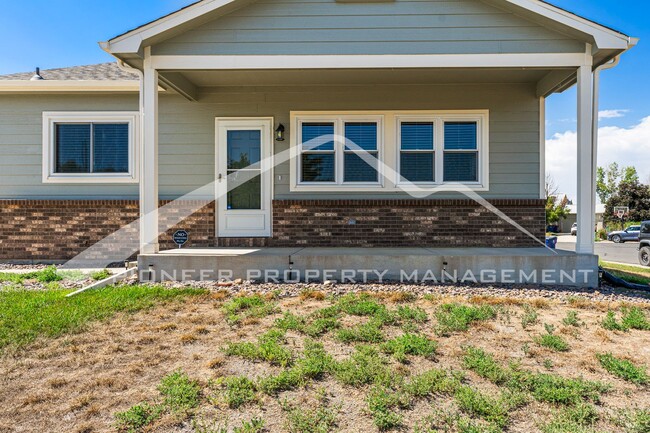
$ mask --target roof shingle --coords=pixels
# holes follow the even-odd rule
[[[87,81],[91,80],[110,81],[134,81],[138,80],[138,75],[122,71],[115,62],[98,64],[45,70],[40,70],[40,75],[46,80],[77,81]],[[6,75],[0,75],[0,80],[28,81],[34,76],[35,72],[18,73]]]

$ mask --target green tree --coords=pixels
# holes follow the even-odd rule
[[[606,214],[605,218],[609,221],[615,221],[619,219],[613,215],[615,206],[627,206],[630,210],[627,220],[632,221],[639,221],[650,220],[650,186],[640,183],[635,171],[629,180],[622,180],[618,185],[617,189],[609,198],[606,203]]]
[[[597,194],[602,204],[603,203],[607,203],[611,196],[616,193],[621,182],[628,182],[637,181],[638,183],[639,177],[636,168],[631,166],[620,168],[616,162],[612,162],[607,168],[598,167],[596,184]]]
[[[546,198],[546,218],[547,224],[553,224],[558,223],[561,219],[565,219],[569,213],[569,209],[567,208],[568,200],[566,196],[558,197],[558,189],[552,177],[547,173],[545,186]]]

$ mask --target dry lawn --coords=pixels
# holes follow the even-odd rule
[[[223,306],[231,300],[225,293],[215,293],[133,314],[122,313],[106,321],[94,324],[85,332],[52,339],[41,339],[16,353],[6,354],[0,361],[0,432],[117,432],[116,415],[143,401],[159,405],[163,399],[157,388],[163,377],[180,369],[197,382],[201,390],[199,406],[183,411],[165,410],[141,431],[220,433],[219,427],[228,423],[231,430],[254,418],[263,420],[264,430],[238,430],[243,433],[332,431],[362,433],[379,431],[367,401],[372,385],[346,386],[331,373],[296,388],[272,396],[256,390],[254,400],[234,410],[228,407],[219,379],[230,376],[246,376],[253,381],[285,370],[280,366],[226,355],[223,349],[231,342],[256,342],[259,336],[274,327],[274,322],[286,311],[304,318],[336,301],[315,292],[276,301],[277,311],[261,317],[242,316],[237,323],[228,322]],[[614,423],[620,411],[650,408],[650,388],[623,380],[605,370],[594,355],[607,352],[640,366],[650,366],[650,330],[608,331],[601,326],[608,306],[575,301],[572,306],[539,299],[525,302],[499,298],[482,297],[469,300],[431,297],[415,299],[397,295],[378,300],[390,311],[406,305],[423,309],[429,321],[409,325],[408,331],[428,337],[439,345],[434,356],[407,355],[404,363],[384,354],[393,375],[411,376],[435,369],[465,372],[462,385],[500,399],[507,390],[471,371],[462,363],[467,345],[483,349],[505,367],[514,361],[524,370],[600,382],[612,386],[594,405],[598,415],[585,430],[554,430],[590,432],[626,432],[625,427]],[[455,417],[487,426],[481,415],[461,408],[453,393],[436,392],[413,400],[409,407],[395,407],[390,410],[401,417],[401,432],[436,432],[415,426],[432,413],[438,419]],[[540,432],[564,407],[537,400],[525,391],[515,394],[523,400],[508,407],[508,422],[498,430],[464,428],[458,423],[447,431],[502,431],[527,433]],[[491,305],[497,317],[472,323],[467,331],[455,331],[441,336],[436,314],[441,305],[459,302],[469,305]],[[316,338],[337,363],[349,358],[358,342],[344,343],[336,338],[336,329]],[[546,333],[544,324],[554,325],[554,333],[569,344],[569,351],[558,352],[540,346],[534,339]],[[306,346],[306,334],[290,329],[282,346],[298,356]],[[341,313],[339,320],[344,329],[368,322],[370,317]],[[380,327],[387,340],[404,334],[405,323]],[[577,311],[578,326],[562,324],[569,311]],[[538,316],[524,329],[521,318],[532,311]],[[310,424],[316,417],[323,422]]]

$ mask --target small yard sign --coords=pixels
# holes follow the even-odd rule
[[[188,232],[185,230],[177,230],[173,235],[173,240],[178,246],[180,248],[188,242],[189,236]]]

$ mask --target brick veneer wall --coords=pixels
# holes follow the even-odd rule
[[[182,228],[191,232],[188,247],[235,246],[307,246],[324,247],[347,246],[378,247],[418,246],[429,247],[519,247],[538,246],[536,242],[472,200],[275,200],[273,204],[273,238],[215,238],[215,203],[203,202],[183,202],[199,210],[179,225],[169,227],[160,239],[162,249],[175,248],[170,238],[176,229]],[[138,202],[134,200],[0,200],[0,260],[63,260],[71,258],[110,234],[138,219]],[[545,213],[543,200],[494,200],[490,202],[541,240],[545,237]],[[130,229],[131,237],[137,246],[137,223]],[[179,212],[184,205],[162,213],[168,216]],[[169,225],[164,215],[160,223],[162,229]]]
[[[133,241],[137,249],[138,235],[138,224],[129,225],[139,218],[139,206],[137,200],[2,200],[0,204],[0,260],[32,260],[53,261],[70,259],[116,231],[123,228],[128,232],[127,237]],[[173,232],[179,228],[187,229],[191,234],[188,246],[214,246],[214,204],[207,201],[185,201],[185,205],[200,208],[197,212],[177,226],[171,226],[160,238],[161,248],[169,249],[175,247],[171,239]],[[184,206],[174,206],[162,215],[175,215]],[[166,218],[161,216],[161,229],[167,226]],[[161,201],[160,206],[166,205],[168,201]]]
[[[339,246],[384,247],[407,247],[411,246],[432,247],[527,247],[540,245],[531,238],[472,200],[350,200],[290,201],[274,201],[274,226],[272,244],[276,246],[291,246],[298,245],[324,247]],[[545,239],[545,200],[492,200],[491,203],[539,239]]]

